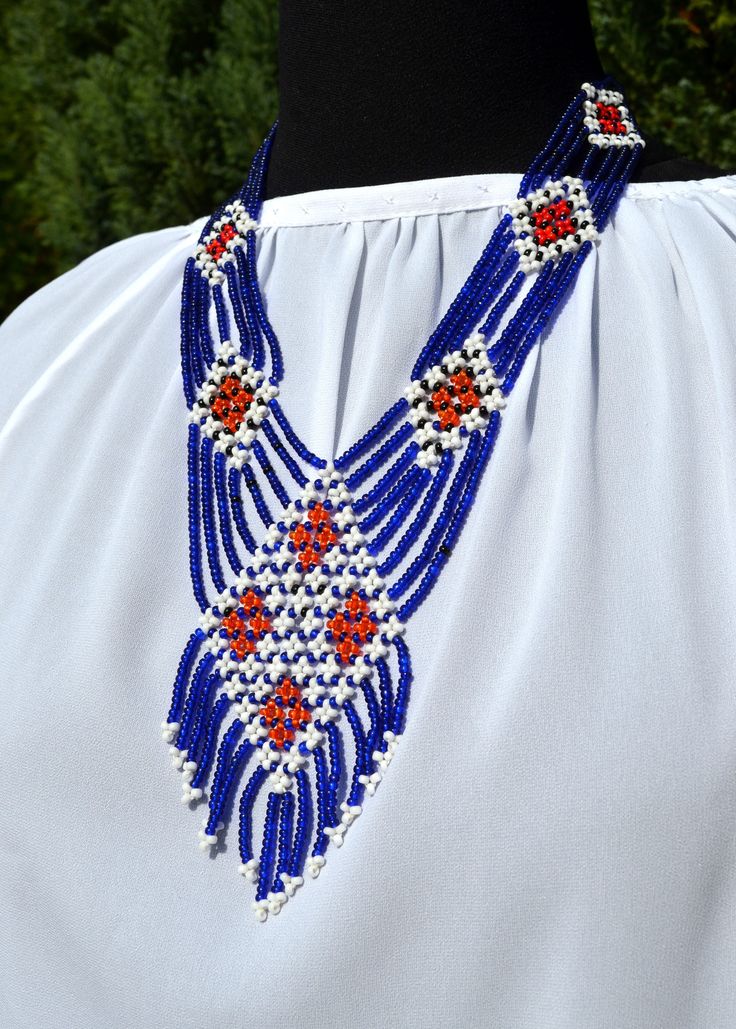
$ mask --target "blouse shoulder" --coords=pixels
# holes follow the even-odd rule
[[[133,236],[101,249],[30,296],[0,326],[0,351],[3,363],[4,388],[0,400],[0,428],[22,398],[49,369],[74,360],[77,355],[93,349],[96,341],[115,333],[123,325],[133,345],[136,332],[140,333],[168,300],[178,304],[182,270],[187,256],[193,250],[205,219],[201,219],[192,224],[167,228]]]

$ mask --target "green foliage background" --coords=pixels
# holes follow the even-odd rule
[[[0,18],[0,258],[0,317],[54,276],[106,244],[136,233],[191,220],[207,211],[241,182],[249,159],[276,114],[277,0],[93,0],[5,0]],[[590,1],[603,63],[625,86],[643,127],[684,154],[730,169],[736,167],[736,15],[731,2],[708,0],[633,2]]]

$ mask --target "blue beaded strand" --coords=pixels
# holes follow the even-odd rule
[[[247,282],[256,318],[269,348],[271,363],[271,382],[278,384],[283,377],[284,371],[283,359],[280,344],[268,318],[266,314],[257,274],[256,265],[255,233],[251,230],[248,234],[246,254],[247,271],[248,275]]]
[[[219,746],[212,785],[210,792],[209,807],[210,813],[205,830],[206,834],[215,834],[217,830],[219,817],[219,810],[218,803],[221,790],[224,784],[231,756],[238,739],[245,727],[240,719],[236,718],[224,734]]]
[[[358,523],[358,527],[362,533],[366,533],[380,523],[395,507],[401,499],[415,484],[417,479],[421,477],[423,471],[417,464],[412,464],[409,468],[390,489],[379,503],[375,505],[370,513]]]
[[[239,850],[241,861],[245,866],[254,856],[252,842],[252,817],[253,807],[261,785],[268,774],[266,770],[262,765],[257,765],[241,795],[239,806]]]
[[[227,308],[224,299],[222,287],[219,283],[212,287],[212,294],[215,304],[215,309],[220,343],[221,345],[230,340],[229,319]]]
[[[289,453],[285,445],[278,435],[271,422],[267,419],[262,423],[261,427],[274,452],[278,455],[281,460],[298,486],[303,488],[307,485],[308,480],[299,467],[297,463]]]
[[[195,352],[199,360],[198,385],[201,385],[205,378],[207,370],[215,361],[215,353],[210,328],[210,309],[211,293],[208,285],[201,276],[197,276],[195,292],[195,309],[196,313],[195,322]]]
[[[337,822],[337,799],[343,773],[342,746],[341,735],[334,722],[327,722],[324,727],[327,736],[329,755],[329,770],[327,778],[327,787],[328,805],[326,815],[326,824],[333,827]]]
[[[274,521],[273,517],[263,495],[252,468],[248,462],[242,466],[241,472],[243,480],[252,497],[256,510],[261,520],[267,529]]]
[[[354,513],[359,514],[366,510],[383,497],[399,478],[405,470],[411,466],[420,450],[420,446],[416,440],[412,440],[405,449],[379,480],[364,494],[355,500],[353,507]]]
[[[228,487],[231,509],[237,530],[246,547],[253,554],[257,548],[257,543],[248,526],[244,510],[242,496],[240,488],[241,474],[237,468],[230,468],[228,472]]]
[[[227,693],[221,693],[209,717],[204,734],[205,743],[201,757],[191,785],[192,789],[202,787],[208,775],[215,752],[217,741],[222,723],[231,703]]]
[[[402,596],[429,563],[433,556],[448,523],[455,503],[476,461],[480,448],[480,432],[477,430],[470,434],[469,442],[445,498],[442,508],[419,553],[400,577],[387,591],[389,598],[395,600]]]
[[[424,346],[411,372],[411,380],[419,380],[430,365],[432,356],[439,351],[444,352],[449,349],[446,342],[453,336],[453,330],[469,305],[477,295],[479,283],[484,281],[493,273],[502,253],[501,240],[507,237],[512,221],[511,215],[507,214],[503,216],[466,281],[451,304],[443,318]]]
[[[390,729],[394,734],[399,735],[403,732],[412,674],[411,660],[408,648],[402,637],[396,637],[393,642],[397,657],[399,669],[399,674],[395,701],[391,714]]]
[[[545,290],[536,294],[529,303],[524,303],[517,314],[509,325],[510,332],[507,337],[505,349],[494,362],[494,370],[497,376],[502,377],[506,374],[526,340],[540,322],[541,314],[548,306],[551,296],[559,300],[558,283],[564,278],[573,258],[573,253],[567,252],[556,265],[547,265],[553,269],[545,279]]]
[[[445,536],[430,563],[419,585],[399,609],[398,616],[402,621],[406,621],[426,598],[436,582],[443,567],[450,555],[468,511],[475,498],[475,492],[482,472],[492,451],[500,424],[500,415],[498,411],[494,411],[489,422],[477,460],[473,464],[464,486],[463,493],[451,515]]]
[[[312,851],[313,856],[323,856],[330,838],[323,832],[328,825],[329,801],[329,789],[327,769],[327,762],[322,745],[312,751],[315,769],[317,804],[317,822],[315,830],[315,841]]]
[[[438,340],[427,358],[427,367],[440,362],[444,355],[458,348],[475,325],[483,312],[498,294],[506,281],[514,266],[518,264],[518,254],[514,251],[508,254],[508,248],[514,237],[512,232],[505,232],[498,242],[494,251],[491,265],[485,269],[485,273],[468,292],[452,326],[450,331],[445,337]]]
[[[202,520],[206,551],[212,580],[218,593],[225,591],[226,585],[219,556],[219,549],[213,490],[213,475],[212,458],[214,445],[212,440],[204,435],[201,440],[200,463]]]
[[[401,500],[383,527],[367,546],[368,553],[375,557],[380,553],[402,527],[411,512],[420,499],[425,490],[432,479],[432,472],[427,468],[423,468],[406,494]]]
[[[278,817],[282,794],[271,792],[268,796],[261,853],[259,865],[259,875],[256,896],[256,901],[261,901],[267,897],[272,879],[277,845]]]
[[[313,454],[301,441],[291,426],[278,401],[274,398],[270,401],[269,406],[287,441],[297,455],[307,464],[322,471],[327,466],[327,462]]]
[[[247,361],[250,357],[251,351],[250,334],[240,293],[239,294],[240,284],[238,273],[233,263],[229,262],[225,267],[229,298],[238,332],[238,337],[240,345],[240,353]]]
[[[403,396],[377,421],[371,429],[367,432],[341,456],[337,458],[334,464],[337,471],[343,471],[348,469],[374,445],[380,439],[384,437],[389,430],[409,409],[408,400]]]
[[[543,307],[537,319],[536,324],[531,327],[522,345],[519,349],[509,370],[502,384],[502,391],[507,395],[511,392],[527,356],[533,347],[567,291],[571,282],[575,277],[587,255],[592,249],[592,243],[588,240],[575,255],[564,255],[572,259],[563,267],[562,260],[559,265],[559,284],[555,283],[557,287],[552,296]]]
[[[372,753],[376,750],[383,735],[384,725],[381,708],[370,680],[363,680],[360,685],[364,697],[370,720],[370,728],[367,735],[365,750],[365,759],[366,769],[372,758]]]
[[[494,302],[499,299],[502,291],[516,270],[518,272],[519,257],[518,252],[512,251],[507,256],[497,273],[475,303],[468,311],[458,330],[458,342],[468,336]],[[436,362],[438,363],[442,360],[443,354],[436,354]]]
[[[227,459],[224,453],[217,451],[214,455],[214,474],[215,490],[223,548],[233,573],[237,576],[242,571],[243,565],[238,555],[232,533],[227,483]]]
[[[346,479],[346,486],[351,491],[355,489],[377,472],[390,457],[394,454],[407,442],[414,432],[413,427],[409,422],[405,422],[361,465]]]
[[[278,830],[278,856],[276,864],[276,872],[272,888],[273,893],[279,893],[284,891],[284,885],[282,879],[284,873],[288,874],[291,863],[291,853],[294,822],[294,811],[295,803],[293,794],[289,792],[284,794],[282,799]]]
[[[189,563],[194,595],[200,609],[204,612],[208,607],[202,567],[201,540],[199,470],[199,446],[200,436],[198,427],[191,422],[188,431],[188,514],[189,536]]]
[[[211,805],[210,823],[216,829],[225,815],[226,809],[234,788],[239,781],[248,758],[255,748],[249,740],[244,740],[240,744],[230,760],[228,767],[222,781],[216,800]]]
[[[184,699],[186,686],[196,657],[206,637],[202,629],[198,628],[190,637],[180,659],[174,683],[171,702],[167,718],[168,722],[172,723],[179,722]]]
[[[306,858],[307,847],[312,825],[313,809],[311,791],[308,776],[304,769],[298,769],[294,776],[297,790],[298,808],[289,873],[293,877],[301,874]]]
[[[189,691],[183,709],[180,727],[175,742],[176,747],[180,750],[186,750],[192,725],[198,710],[198,704],[201,698],[201,693],[212,669],[215,659],[213,654],[207,652],[200,660],[193,675]]]
[[[577,124],[581,116],[582,106],[587,96],[584,90],[579,90],[575,97],[571,100],[557,125],[542,149],[530,166],[527,173],[523,176],[517,196],[522,198],[542,185],[547,177],[547,169],[551,167],[550,161],[552,153],[557,149],[560,138],[567,132],[571,124]]]
[[[188,760],[196,763],[200,745],[202,741],[207,723],[207,718],[213,694],[222,682],[218,672],[210,674],[204,686],[198,706],[198,711],[187,746]]]
[[[195,400],[195,384],[192,366],[191,344],[193,332],[193,285],[196,268],[194,258],[190,257],[186,262],[183,280],[180,319],[180,346],[183,389],[187,406],[191,410]]]
[[[388,664],[384,658],[380,658],[375,661],[378,675],[378,685],[379,691],[382,729],[376,749],[384,753],[387,748],[387,742],[383,738],[383,733],[391,724],[393,704],[393,693],[391,673]]]
[[[246,250],[241,246],[236,246],[234,250],[241,289],[241,293],[250,347],[250,363],[256,369],[262,370],[265,362],[265,349],[263,345],[260,328],[250,293],[247,287],[248,277]],[[247,235],[252,235],[254,230],[250,230]]]
[[[450,475],[454,459],[452,450],[448,450],[443,453],[439,467],[425,496],[415,519],[403,535],[396,546],[386,558],[377,567],[377,573],[383,578],[396,568],[406,556],[423,532]]]
[[[263,447],[258,440],[254,440],[252,446],[253,453],[262,469],[267,480],[274,494],[284,508],[288,507],[290,499],[280,480]]]
[[[344,710],[353,735],[355,751],[355,757],[349,793],[347,799],[347,805],[352,806],[360,804],[364,791],[364,784],[360,782],[359,776],[367,773],[367,756],[366,749],[367,745],[366,736],[358,713],[354,705],[349,699],[344,702]]]
[[[519,271],[513,278],[502,295],[491,309],[487,316],[486,321],[481,324],[479,332],[488,338],[494,333],[511,304],[516,298],[527,278],[524,272]]]

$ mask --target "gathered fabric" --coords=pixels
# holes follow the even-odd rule
[[[134,237],[101,251],[30,298],[0,328],[3,388],[0,392],[0,652],[5,831],[0,842],[0,1022],[16,1029],[59,1023],[79,1029],[252,1024],[381,1026],[727,1029],[736,1019],[736,478],[736,175],[702,181],[631,184],[558,316],[526,361],[462,536],[437,587],[411,621],[412,711],[391,773],[320,877],[280,918],[258,927],[231,854],[209,858],[197,848],[198,820],[173,801],[181,790],[161,748],[158,729],[183,639],[196,618],[187,560],[185,408],[181,394],[179,331],[180,276],[204,222]],[[287,368],[280,400],[305,446],[329,459],[358,439],[408,387],[414,358],[462,284],[518,187],[518,175],[488,175],[324,191],[266,201],[259,231],[258,272]]]

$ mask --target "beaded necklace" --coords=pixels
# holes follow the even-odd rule
[[[230,819],[237,791],[240,872],[257,886],[253,906],[259,921],[277,913],[303,882],[304,871],[317,878],[330,843],[338,847],[389,766],[403,731],[412,674],[407,627],[412,615],[434,587],[457,544],[497,437],[505,405],[531,349],[556,312],[613,212],[644,146],[621,93],[585,82],[522,180],[519,190],[452,304],[418,355],[408,388],[366,433],[331,463],[310,452],[277,399],[285,368],[281,346],[269,319],[257,276],[256,249],[264,180],[276,125],[258,150],[243,189],[211,217],[184,272],[181,312],[181,359],[184,393],[188,410],[188,505],[191,578],[201,617],[181,656],[163,734],[183,779],[183,803],[197,803],[208,784],[208,814],[199,835],[202,849],[216,848]],[[264,819],[259,845],[253,840],[256,808]]]

